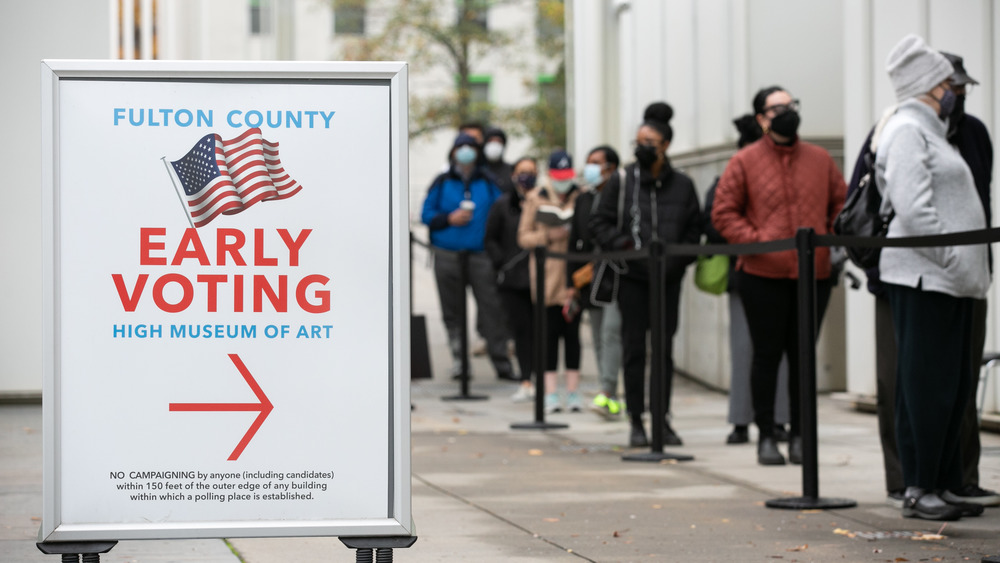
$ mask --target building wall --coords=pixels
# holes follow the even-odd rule
[[[0,208],[0,254],[3,260],[0,278],[0,395],[40,394],[41,384],[41,216],[40,212],[41,154],[40,60],[50,58],[107,58],[111,53],[111,20],[108,0],[40,0],[31,2],[4,2],[0,28],[0,73],[3,77],[3,103],[0,107],[0,121],[5,125],[0,140],[0,151],[8,164],[5,168],[5,203]]]

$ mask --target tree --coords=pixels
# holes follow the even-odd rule
[[[447,94],[426,98],[410,97],[410,136],[417,137],[444,129],[453,129],[462,123],[470,121],[499,124],[511,132],[530,135],[539,151],[565,145],[565,74],[563,70],[563,0],[396,0],[384,3],[387,11],[382,14],[385,24],[378,32],[357,39],[346,45],[345,58],[352,60],[407,60],[415,71],[423,71],[443,65],[454,77],[454,89]],[[506,65],[516,60],[515,48],[520,37],[513,32],[490,29],[486,24],[486,14],[489,7],[515,3],[537,6],[539,36],[537,46],[541,53],[560,62],[554,79],[526,86],[538,88],[541,94],[535,104],[521,108],[497,108],[487,100],[477,100],[472,96],[475,70],[488,53]],[[372,5],[373,0],[334,0],[335,6]]]
[[[438,0],[399,0],[392,8],[384,27],[379,33],[360,39],[346,53],[348,60],[388,60],[404,58],[414,67],[427,68],[442,64],[455,76],[455,89],[447,95],[428,99],[410,98],[411,136],[419,136],[444,128],[456,128],[461,122],[492,119],[493,106],[487,102],[472,99],[472,82],[474,61],[480,58],[488,51],[502,50],[512,43],[512,36],[508,33],[488,29],[485,23],[485,14],[491,3],[487,0],[454,0],[456,8],[454,17],[450,18],[449,2]],[[341,2],[362,2],[365,0],[337,0]]]

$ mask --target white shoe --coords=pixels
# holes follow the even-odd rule
[[[512,402],[527,402],[533,400],[535,396],[535,391],[533,386],[528,386],[520,385],[517,390],[510,398]]]

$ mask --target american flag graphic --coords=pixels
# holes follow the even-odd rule
[[[183,158],[170,163],[183,189],[184,200],[192,225],[197,228],[205,225],[221,214],[231,215],[239,213],[258,202],[285,199],[298,193],[302,187],[285,172],[278,155],[278,143],[265,140],[259,128],[251,128],[232,140],[223,140],[219,134],[209,134],[200,139]]]

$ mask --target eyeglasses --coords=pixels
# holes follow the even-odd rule
[[[766,114],[772,112],[776,116],[789,111],[798,111],[800,108],[800,101],[796,99],[787,104],[779,104],[763,108],[762,113]]]

